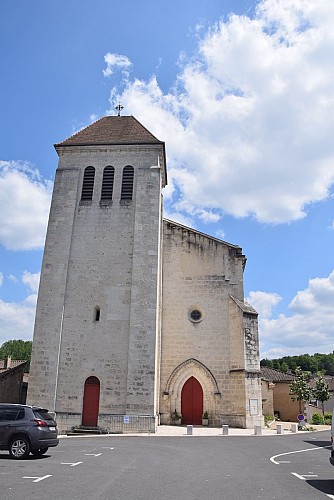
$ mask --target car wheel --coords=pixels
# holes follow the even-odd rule
[[[30,445],[29,441],[26,437],[22,436],[13,439],[10,444],[9,448],[9,452],[12,458],[17,459],[24,459],[29,455],[30,449]]]
[[[45,447],[35,450],[33,450],[32,453],[34,456],[41,456],[47,452],[48,448],[49,447]]]

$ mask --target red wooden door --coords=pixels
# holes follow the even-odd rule
[[[82,426],[97,426],[99,409],[100,384],[99,379],[93,376],[88,378],[87,378],[85,382],[83,403],[82,420]]]
[[[201,385],[196,378],[190,377],[183,386],[181,394],[181,405],[182,423],[185,424],[201,425],[202,421],[203,407],[203,391]]]

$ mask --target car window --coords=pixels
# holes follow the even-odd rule
[[[17,415],[19,411],[18,409],[14,408],[5,408],[0,410],[0,421],[16,420]]]
[[[52,416],[46,411],[48,410],[40,409],[39,410],[35,410],[33,411],[35,416],[40,419],[47,420],[53,420]]]
[[[16,419],[16,420],[20,420],[24,419],[25,415],[25,413],[24,409],[20,409],[17,414]]]

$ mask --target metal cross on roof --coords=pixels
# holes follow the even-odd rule
[[[122,106],[120,102],[119,103],[115,108],[118,112],[118,114],[116,115],[121,116],[121,112],[123,108],[124,110],[124,106]]]

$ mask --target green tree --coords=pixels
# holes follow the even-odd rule
[[[306,374],[304,373],[300,367],[297,367],[295,374],[296,378],[290,385],[290,394],[292,401],[299,401],[299,414],[303,413],[302,412],[302,401],[306,402],[310,400],[312,396],[312,390],[308,383],[306,378]]]
[[[329,391],[329,387],[327,383],[324,380],[323,376],[321,374],[317,379],[315,388],[313,390],[313,397],[319,401],[320,401],[322,410],[323,418],[324,420],[325,411],[324,407],[324,403],[330,399],[331,395]]]
[[[9,356],[13,359],[18,360],[22,360],[27,361],[25,368],[25,372],[29,372],[30,363],[32,346],[32,341],[25,341],[20,339],[18,340],[10,340],[2,344],[0,348],[0,359],[4,359],[5,357]]]

